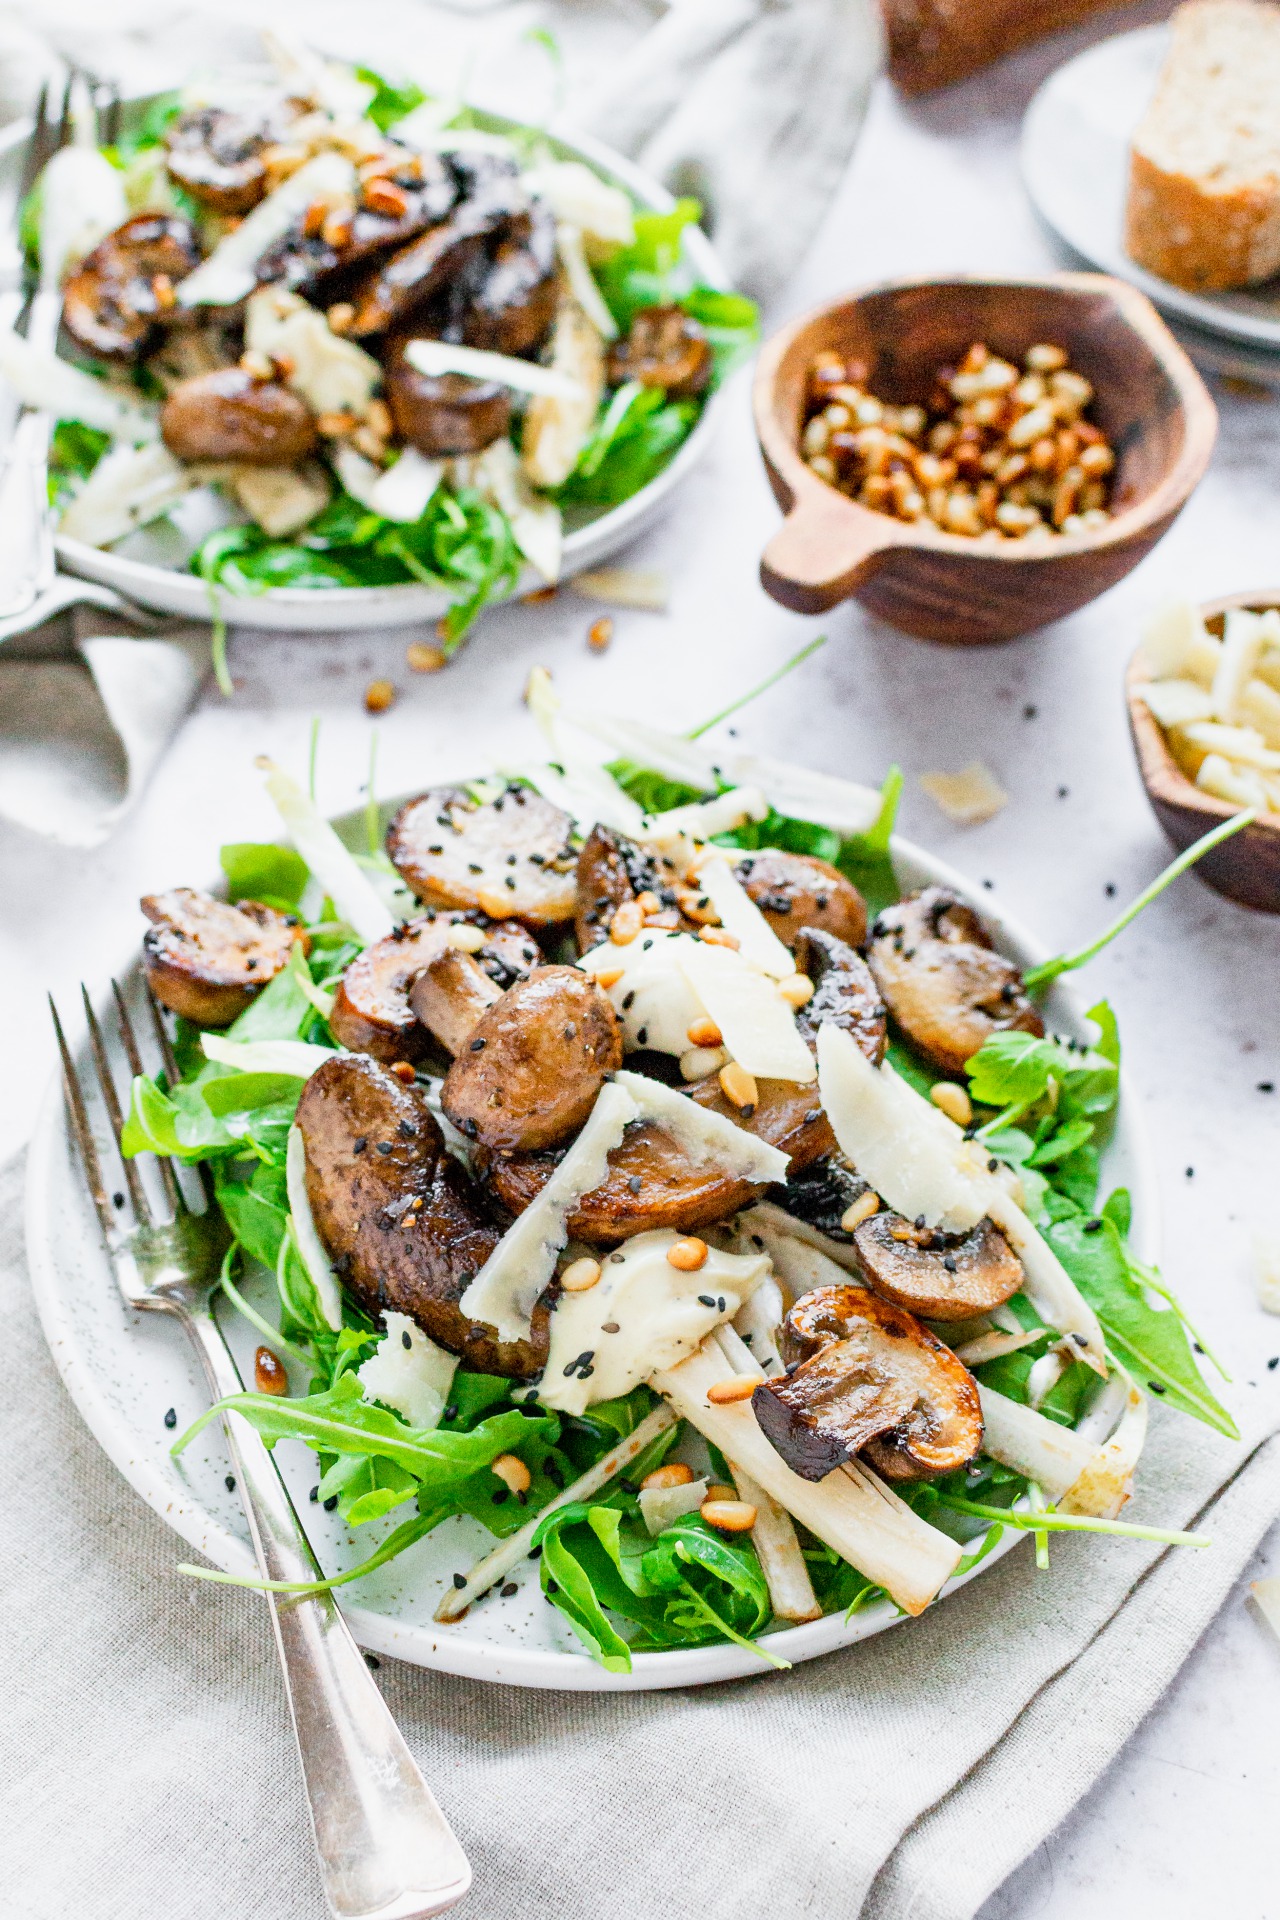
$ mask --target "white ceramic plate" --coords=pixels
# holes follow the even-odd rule
[[[201,620],[210,618],[210,588],[186,569],[190,554],[206,534],[225,521],[211,516],[203,489],[180,504],[171,517],[129,536],[107,551],[59,536],[55,546],[65,570],[108,586],[144,606]],[[279,631],[351,631],[434,620],[450,605],[443,593],[414,583],[379,587],[309,589],[277,588],[255,596],[218,592],[219,610],[227,624]],[[629,500],[570,528],[563,541],[563,579],[601,564],[631,542],[664,512],[671,495],[706,452],[720,411],[720,393],[712,394],[694,428],[667,467]],[[665,213],[676,203],[659,182],[604,145],[583,134],[571,141],[548,136],[559,158],[582,159],[611,182],[623,188],[640,208]],[[21,123],[0,133],[0,214],[13,203],[28,127]],[[689,257],[702,282],[723,290],[729,282],[710,242],[698,228],[689,228],[684,236]],[[500,116],[480,115],[485,129],[501,133],[518,124]],[[527,567],[514,590],[517,595],[543,584],[541,577]],[[129,102],[127,115],[141,114],[150,100]]]
[[[1168,25],[1158,24],[1109,38],[1063,65],[1042,85],[1025,115],[1020,159],[1026,188],[1040,215],[1074,251],[1092,264],[1137,286],[1158,306],[1209,331],[1271,348],[1280,348],[1280,278],[1255,288],[1215,294],[1196,294],[1146,272],[1126,255],[1123,242],[1130,137],[1153,93],[1169,41]]]
[[[65,1120],[61,1089],[56,1079],[47,1092],[29,1161],[25,1222],[33,1286],[45,1336],[68,1390],[94,1436],[130,1483],[190,1546],[227,1571],[255,1571],[239,1498],[225,1486],[228,1463],[219,1432],[211,1426],[175,1464],[164,1412],[174,1407],[180,1433],[208,1403],[182,1330],[162,1314],[132,1314],[124,1308],[108,1266]],[[361,1645],[421,1666],[497,1683],[579,1690],[644,1690],[731,1680],[770,1671],[759,1657],[734,1645],[636,1654],[631,1674],[609,1673],[583,1653],[564,1619],[541,1595],[536,1569],[526,1562],[514,1576],[519,1591],[507,1600],[492,1594],[457,1625],[439,1627],[431,1616],[454,1571],[465,1570],[493,1544],[492,1536],[470,1517],[453,1517],[395,1561],[337,1596]],[[1133,1196],[1133,1248],[1144,1263],[1158,1260],[1157,1191],[1133,1091],[1125,1085],[1116,1130],[1104,1159],[1103,1190],[1124,1184]],[[275,1454],[324,1567],[336,1571],[365,1559],[380,1536],[378,1526],[352,1531],[307,1499],[318,1477],[313,1456],[299,1443],[283,1442]],[[770,1634],[761,1642],[796,1664],[876,1634],[904,1619],[886,1599],[847,1620],[839,1613]],[[1046,955],[953,870],[905,841],[894,841],[894,856],[903,889],[939,882],[972,901],[1006,952],[1027,967]],[[1045,1003],[1050,1030],[1087,1039],[1081,1002],[1059,982]],[[251,1372],[256,1336],[239,1315],[222,1314],[243,1374]],[[1017,1541],[1012,1530],[967,1578],[976,1578]],[[84,1045],[76,1055],[87,1085],[93,1079]],[[363,822],[351,817],[351,843],[362,844]],[[114,1164],[105,1134],[99,1135],[105,1167]],[[117,1049],[117,1078],[124,1085],[128,1072]]]

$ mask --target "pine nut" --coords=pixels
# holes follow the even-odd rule
[[[590,625],[587,635],[587,644],[590,650],[598,653],[607,650],[612,640],[614,632],[614,620],[607,616],[602,616]]]
[[[691,1468],[683,1462],[669,1462],[655,1469],[645,1476],[641,1483],[641,1490],[664,1489],[692,1483],[695,1477]]]
[[[721,1483],[709,1483],[703,1500],[722,1501],[735,1501],[739,1498],[736,1486]]]
[[[596,984],[602,989],[607,990],[613,987],[624,977],[625,969],[620,967],[601,970],[593,976]]]
[[[317,430],[326,438],[340,438],[350,433],[356,425],[355,416],[349,412],[337,411],[321,412],[316,419]]]
[[[435,672],[441,670],[447,663],[447,657],[441,648],[418,642],[410,644],[406,651],[406,663],[411,670],[418,672]]]
[[[1036,373],[1054,372],[1066,366],[1068,357],[1064,349],[1058,346],[1046,344],[1032,345],[1024,357],[1024,363],[1029,370]]]
[[[933,1104],[960,1127],[967,1127],[973,1119],[972,1102],[966,1089],[954,1082],[940,1081],[930,1088],[930,1098]]]
[[[281,1359],[267,1346],[259,1346],[255,1351],[254,1368],[255,1386],[258,1392],[278,1396],[287,1396],[289,1392],[289,1383],[286,1371]]]
[[[840,1221],[841,1229],[845,1232],[851,1234],[866,1220],[872,1217],[879,1209],[879,1198],[874,1192],[868,1191],[857,1198],[843,1213]]]
[[[588,1255],[572,1262],[560,1276],[560,1284],[563,1291],[571,1293],[588,1291],[599,1282],[602,1271],[601,1263]]]
[[[727,947],[733,950],[740,949],[740,940],[719,926],[704,925],[700,928],[698,937],[709,944]]]
[[[706,1398],[710,1404],[721,1405],[733,1404],[750,1398],[758,1386],[764,1383],[765,1375],[735,1374],[729,1378],[716,1383],[707,1389]],[[719,1491],[711,1488],[712,1493]]]
[[[171,277],[163,272],[153,275],[151,283],[152,292],[159,310],[170,310],[175,306],[177,298]]]
[[[728,1061],[728,1054],[721,1048],[690,1048],[680,1056],[680,1069],[682,1077],[686,1082],[692,1082],[706,1078],[710,1074],[718,1072]]]
[[[643,915],[647,916],[662,911],[662,903],[659,896],[650,889],[645,889],[636,896],[636,904],[640,909]]]
[[[355,318],[355,306],[347,302],[337,302],[328,309],[326,317],[331,331],[338,335],[345,334],[350,328]]]
[[[529,1468],[523,1460],[511,1453],[505,1453],[498,1456],[491,1464],[491,1471],[515,1494],[527,1492],[531,1484],[532,1476]]]
[[[394,181],[375,177],[364,181],[364,204],[373,212],[400,219],[407,212],[409,203],[407,192]]]
[[[416,1075],[413,1065],[407,1061],[399,1061],[392,1064],[390,1071],[402,1084],[411,1085],[415,1083]]]
[[[723,1036],[715,1022],[708,1017],[702,1017],[691,1023],[687,1029],[687,1038],[691,1046],[697,1048],[717,1048],[722,1044]]]
[[[383,679],[371,681],[365,690],[364,703],[366,710],[372,713],[384,712],[392,706],[396,697],[396,689],[391,681]]]
[[[714,1501],[707,1499],[700,1508],[700,1517],[709,1525],[725,1532],[748,1532],[756,1523],[757,1513],[755,1506],[739,1500],[718,1500]]]
[[[758,1090],[755,1078],[735,1061],[732,1061],[719,1072],[719,1083],[726,1098],[739,1109],[754,1108],[758,1103]]]
[[[780,981],[778,985],[778,992],[789,1005],[796,1009],[806,1005],[814,993],[814,984],[808,975],[797,973]]]
[[[240,367],[256,381],[264,383],[273,380],[274,368],[270,359],[265,353],[252,349],[248,349],[240,356]]]
[[[691,1272],[700,1270],[707,1261],[709,1250],[706,1242],[695,1236],[690,1236],[675,1242],[668,1250],[667,1257],[668,1263],[678,1270]]]
[[[637,900],[625,901],[617,908],[609,927],[609,938],[613,945],[626,945],[632,943],[642,930],[645,913]]]
[[[454,923],[449,929],[446,935],[447,944],[463,952],[474,953],[486,944],[488,936],[485,930],[471,922]]]

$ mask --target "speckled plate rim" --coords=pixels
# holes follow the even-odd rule
[[[419,624],[438,617],[450,603],[438,589],[407,584],[329,589],[275,588],[254,596],[217,592],[217,610],[227,625],[286,632],[365,631],[376,627]],[[629,499],[565,535],[560,579],[565,580],[616,555],[665,513],[670,497],[708,452],[723,408],[724,385],[710,396],[691,433],[661,473]],[[207,621],[212,611],[210,586],[194,574],[145,562],[60,536],[54,538],[58,559],[66,571],[111,588],[149,608]],[[659,213],[672,210],[676,200],[655,178],[587,133],[549,133],[548,138],[566,157],[579,157],[626,189],[639,204]],[[713,245],[700,228],[686,229],[685,243],[696,271],[707,284],[725,290],[730,283]],[[15,170],[29,129],[24,121],[0,132],[0,190]],[[544,585],[543,578],[527,565],[507,601]],[[479,109],[494,126],[516,126],[522,123]],[[138,96],[139,104],[159,96]]]
[[[254,1572],[246,1535],[233,1531],[164,1456],[159,1466],[136,1421],[121,1416],[94,1370],[93,1353],[56,1250],[68,1212],[92,1219],[70,1146],[59,1079],[55,1074],[46,1092],[30,1151],[25,1198],[26,1239],[33,1291],[44,1334],[67,1390],[94,1437],[128,1482],[189,1545],[227,1572]],[[576,1691],[640,1691],[723,1682],[773,1671],[757,1655],[733,1645],[636,1654],[631,1674],[609,1673],[584,1654],[459,1637],[447,1628],[398,1620],[387,1613],[349,1602],[339,1588],[344,1613],[362,1647],[459,1677],[504,1684]],[[1134,1250],[1143,1263],[1159,1260],[1158,1189],[1138,1099],[1127,1075],[1122,1074],[1119,1115],[1103,1163],[1132,1193]],[[1047,957],[1016,920],[947,864],[895,835],[891,848],[904,889],[934,882],[951,888],[980,911],[1004,951],[1025,967]],[[898,1625],[907,1617],[883,1600],[847,1620],[839,1613],[763,1636],[760,1643],[796,1665]],[[1044,1002],[1052,1029],[1087,1037],[1083,999],[1060,980]],[[115,1283],[91,1226],[85,1241],[95,1249],[90,1284],[116,1301]],[[974,1570],[943,1587],[941,1599],[973,1579],[1018,1543],[1011,1530]],[[157,1334],[185,1347],[182,1331],[161,1316],[145,1315]],[[498,1619],[507,1601],[487,1599],[484,1619]],[[147,1357],[139,1339],[138,1366]]]

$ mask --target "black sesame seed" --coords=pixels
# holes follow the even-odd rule
[[[943,1261],[944,1269],[953,1274],[957,1272],[957,1263],[954,1257],[950,1255],[945,1255]]]
[[[1102,1230],[1103,1222],[1101,1218],[1094,1217],[1086,1220],[1083,1224],[1082,1231],[1087,1234],[1094,1234]]]
[[[639,1046],[645,1046],[647,1043],[647,1027],[642,1027],[637,1030],[636,1040]]]
[[[405,1350],[412,1350],[412,1342],[410,1334],[406,1331],[402,1331],[401,1340],[402,1338],[402,1345]]]
[[[984,879],[981,883],[984,889],[991,890],[994,888],[994,882],[989,879]]]
[[[829,904],[829,899],[827,895],[817,895],[815,901],[816,906],[819,911],[826,910]]]
[[[457,1418],[459,1409],[453,1405],[448,1405],[443,1409],[442,1416],[442,1420],[448,1422],[452,1421]]]
[[[428,847],[428,852],[433,855],[437,855],[442,854],[443,850],[442,844],[433,844]]]
[[[634,1002],[635,998],[635,991],[631,989],[624,997],[622,1004],[622,1010],[625,1012],[629,1010]]]
[[[164,1415],[163,1420],[164,1426],[168,1429],[173,1429],[176,1425],[176,1409],[171,1407]]]
[[[352,1153],[358,1155],[367,1149],[367,1136],[358,1136],[353,1143]]]
[[[1104,890],[1105,896],[1109,898],[1115,897],[1117,889],[1114,883],[1106,883]]]
[[[718,1311],[722,1313],[726,1312],[727,1302],[725,1296],[719,1296],[716,1303]]]
[[[385,1157],[391,1154],[393,1150],[393,1143],[389,1142],[379,1142],[375,1144],[375,1151],[379,1154]]]
[[[539,1545],[533,1548],[527,1556],[530,1561],[535,1561],[542,1557],[543,1547]]]
[[[482,1037],[473,1040],[470,1044],[470,1050],[478,1052],[484,1049],[487,1041]]]
[[[633,1195],[637,1195],[642,1191],[643,1183],[641,1176],[637,1175],[629,1176],[627,1184],[629,1190]]]
[[[510,1490],[504,1487],[494,1491],[491,1495],[491,1503],[495,1505],[501,1505],[505,1503],[510,1496]]]
[[[1086,1349],[1089,1343],[1087,1335],[1082,1332],[1075,1332],[1072,1337],[1079,1346]]]
[[[1273,1371],[1280,1365],[1280,1356],[1273,1356],[1266,1362],[1268,1370]]]
[[[926,1216],[922,1213],[916,1217],[914,1224],[917,1231],[923,1230],[926,1224]]]
[[[1060,786],[1057,790],[1057,797],[1064,800],[1069,794],[1069,789],[1065,786]]]
[[[500,1588],[500,1597],[508,1598],[514,1595],[518,1590],[517,1583],[509,1581]]]
[[[118,1209],[122,1209],[125,1203],[125,1197],[123,1192],[115,1192],[112,1196],[113,1205]]]
[[[790,1378],[798,1369],[800,1363],[796,1360],[787,1364],[785,1368],[786,1377]]]
[[[319,1489],[317,1484],[310,1489],[309,1498],[312,1503],[318,1502]]]
[[[578,1369],[578,1362],[575,1360],[563,1367],[563,1376],[567,1378],[573,1377],[576,1373]]]
[[[402,1119],[398,1124],[397,1130],[401,1137],[411,1139],[417,1137],[417,1128],[410,1120]]]
[[[336,1509],[338,1502],[338,1495],[331,1496],[322,1503],[325,1511],[331,1512]]]
[[[1148,1384],[1151,1391],[1162,1396],[1167,1390],[1164,1384],[1154,1381],[1149,1381]]]
[[[552,1596],[559,1592],[558,1584],[553,1580],[546,1581],[545,1591],[548,1596]]]
[[[517,886],[517,881],[514,875],[507,874],[504,883],[508,889],[515,890]]]
[[[1027,704],[1023,710],[1023,717],[1027,720],[1032,720],[1036,718],[1038,714],[1038,708],[1033,704]]]
[[[987,1171],[993,1173],[998,1170],[999,1161],[993,1157],[988,1159],[987,1166]]]
[[[1261,1093],[1269,1094],[1274,1092],[1275,1088],[1274,1082],[1268,1080],[1257,1083],[1257,1090]]]
[[[467,1583],[466,1575],[456,1571],[451,1578],[455,1589],[460,1590],[466,1587]]]
[[[234,1474],[227,1474],[225,1477],[225,1483],[226,1487],[229,1492],[234,1492],[236,1488],[236,1480]]]
[[[701,1294],[697,1297],[698,1303],[713,1309],[716,1305],[715,1297],[705,1294]]]
[[[1192,1166],[1188,1166],[1185,1170],[1185,1177],[1189,1179],[1194,1177],[1195,1170]]]
[[[517,864],[517,855],[514,853],[510,853],[506,858],[506,865],[513,867]]]

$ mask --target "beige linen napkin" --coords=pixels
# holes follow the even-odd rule
[[[378,1680],[475,1866],[475,1891],[459,1911],[481,1920],[815,1920],[965,1920],[1067,1814],[1152,1707],[1221,1605],[1280,1505],[1280,1441],[1261,1428],[1238,1447],[1157,1409],[1133,1516],[1208,1532],[1212,1550],[1167,1552],[1129,1541],[1053,1537],[1051,1571],[1037,1574],[1028,1542],[923,1619],[799,1669],[720,1687],[651,1695],[566,1695],[485,1686],[382,1661]],[[19,1234],[19,1166],[0,1174],[0,1310],[9,1360],[0,1435],[5,1470],[7,1627],[0,1675],[6,1912],[42,1920],[324,1920],[266,1612],[255,1595],[186,1581],[173,1568],[187,1550],[134,1495],[83,1428],[42,1344],[24,1273]]]

